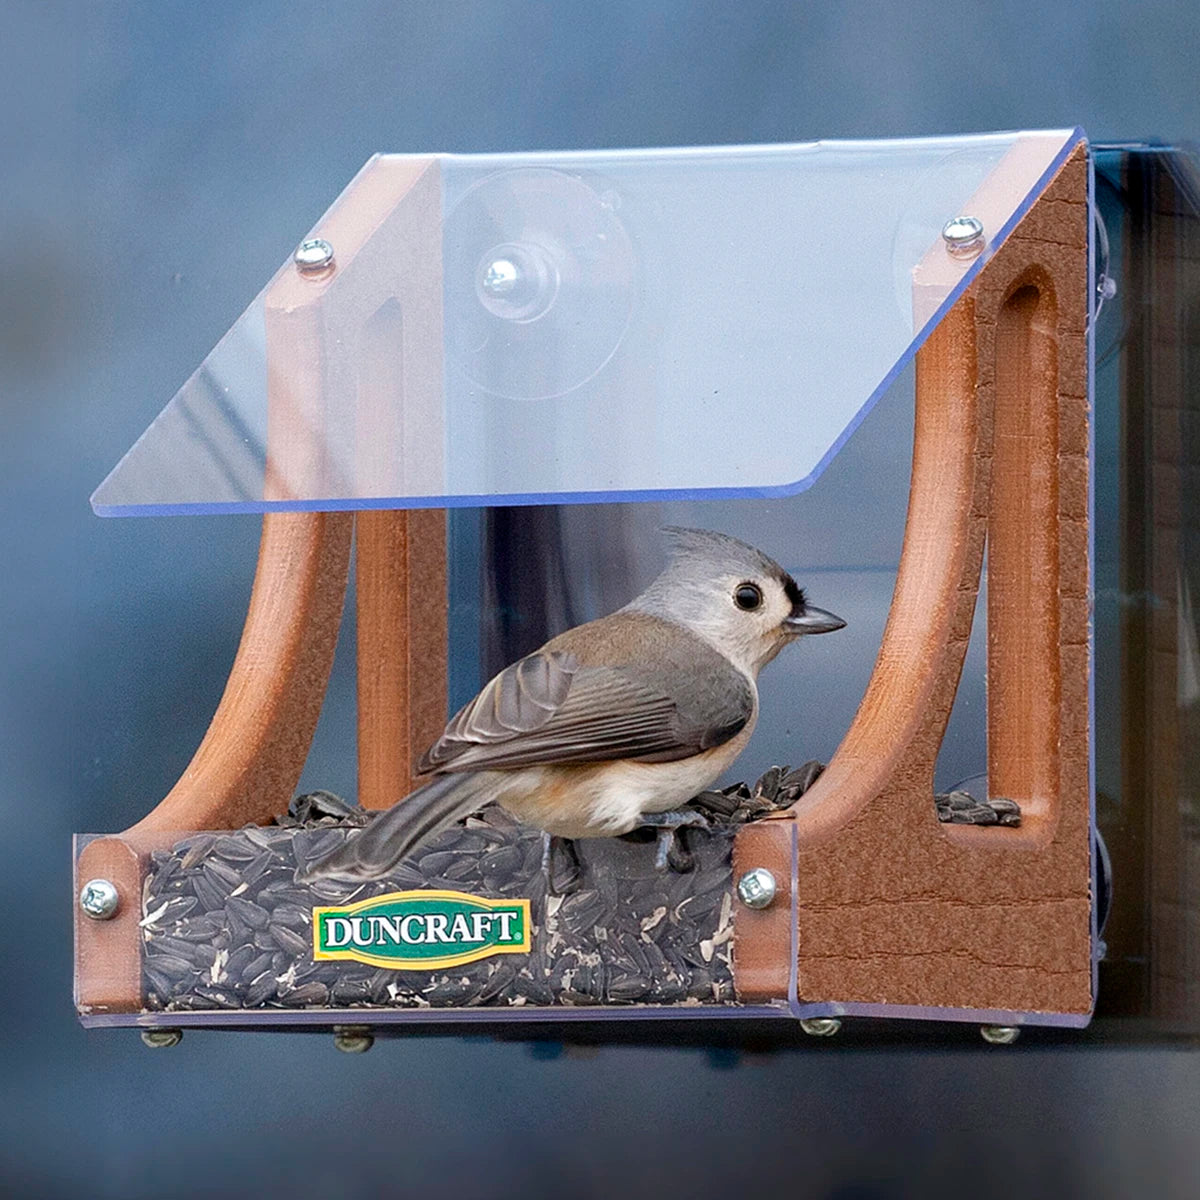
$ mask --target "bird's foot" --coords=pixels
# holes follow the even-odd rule
[[[703,813],[695,809],[681,809],[658,813],[642,814],[640,827],[655,829],[657,834],[655,861],[655,869],[661,871],[671,868],[680,872],[691,871],[694,866],[693,856],[683,840],[682,831],[686,828],[710,828],[711,822]]]
[[[542,868],[549,894],[557,896],[563,896],[573,891],[580,880],[582,868],[577,849],[572,839],[542,832]]]

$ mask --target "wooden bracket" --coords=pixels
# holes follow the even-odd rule
[[[824,775],[786,816],[797,837],[797,1000],[849,1005],[1072,1014],[1084,1019],[1092,1007],[1090,886],[1088,433],[1087,368],[1087,159],[1082,145],[1072,155],[917,354],[915,457],[905,538],[892,606],[875,669],[858,714]],[[933,769],[957,688],[975,613],[986,542],[988,567],[988,730],[990,791],[1019,801],[1024,815],[1020,829],[939,826],[933,807]],[[787,972],[781,967],[736,981],[745,1000],[774,998]],[[738,961],[764,961],[771,952],[752,943],[756,927],[738,914]],[[774,957],[791,953],[777,941]]]

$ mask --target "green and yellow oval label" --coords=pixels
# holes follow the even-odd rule
[[[351,960],[375,966],[409,970],[450,968],[501,954],[524,954],[530,951],[530,903],[529,899],[493,900],[455,891],[415,890],[390,893],[346,906],[314,907],[313,912],[313,955],[317,960]]]

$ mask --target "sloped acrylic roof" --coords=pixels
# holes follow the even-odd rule
[[[791,494],[810,487],[940,317],[1010,231],[1083,135],[1065,130],[912,140],[520,155],[375,156],[312,231],[333,246],[333,264],[315,272],[285,264],[91,497],[100,515],[308,510]],[[962,214],[984,222],[985,249],[974,257],[953,256],[941,236],[945,223]]]

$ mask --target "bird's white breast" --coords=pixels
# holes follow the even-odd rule
[[[642,814],[662,812],[678,808],[709,786],[735,761],[752,733],[757,715],[757,703],[750,721],[733,739],[715,748],[676,762],[654,763],[624,760],[579,766],[541,766],[512,772],[498,801],[521,820],[563,837],[617,836],[638,827]]]

